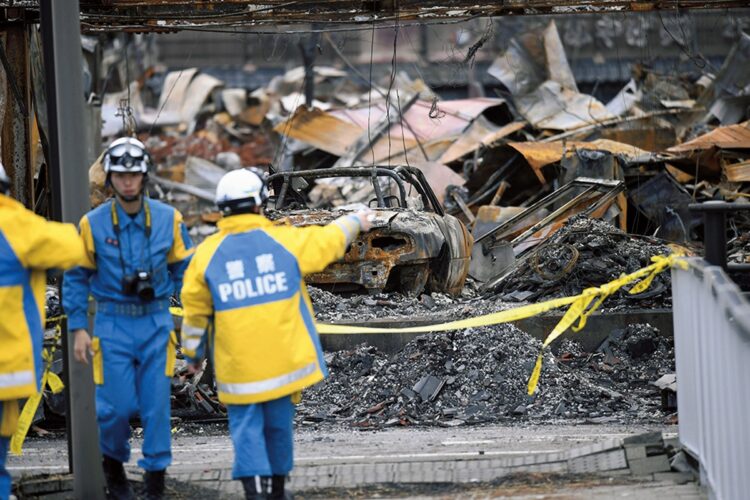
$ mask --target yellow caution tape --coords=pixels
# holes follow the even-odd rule
[[[544,351],[550,344],[570,328],[577,332],[583,329],[589,316],[597,310],[606,299],[624,286],[641,279],[628,293],[633,294],[641,293],[649,287],[656,275],[676,265],[685,268],[686,263],[679,260],[680,254],[673,254],[669,256],[656,256],[652,258],[653,264],[600,286],[586,289],[579,295],[551,300],[507,310],[466,319],[438,324],[403,328],[383,328],[355,327],[343,325],[317,324],[318,332],[322,334],[415,333],[437,332],[494,325],[528,318],[567,305],[571,305],[544,342],[527,385],[528,395],[532,394],[536,391],[541,373]],[[573,325],[577,320],[579,325]]]
[[[674,266],[686,269],[688,264],[680,259],[681,254],[673,254],[667,257],[661,256],[655,256],[651,259],[654,263],[633,273],[626,275],[599,287],[586,289],[578,297],[545,340],[527,385],[527,391],[530,396],[536,391],[541,371],[544,351],[550,344],[567,330],[577,319],[581,320],[574,331],[580,331],[585,325],[587,319],[601,304],[605,299],[624,286],[639,279],[645,278],[630,289],[629,294],[636,294],[645,291],[651,283],[656,275]],[[600,299],[592,307],[588,307],[596,298]]]
[[[53,394],[58,394],[64,390],[64,384],[58,375],[50,371],[48,374],[47,380],[46,382]]]
[[[16,429],[11,438],[10,443],[10,451],[15,455],[21,455],[23,444],[30,428],[43,395],[44,388],[48,386],[53,393],[57,394],[64,389],[64,384],[56,373],[50,372],[56,349],[56,344],[61,335],[60,324],[56,327],[57,333],[52,346],[48,349],[43,349],[42,356],[45,365],[41,383],[41,390],[29,398],[27,400],[18,418]]]
[[[389,328],[359,327],[321,323],[317,323],[317,331],[322,334],[367,334],[374,333],[378,334],[399,333],[418,333],[439,332],[471,328],[511,322],[535,316],[548,311],[571,304],[577,300],[578,296],[553,299],[539,303],[460,320],[443,323],[413,327],[395,328]]]
[[[27,400],[19,417],[16,430],[13,435],[10,442],[10,452],[15,455],[22,455],[22,447],[32,422],[37,409],[41,401],[43,390],[32,396]],[[45,372],[42,379],[42,384],[46,384],[47,377],[47,373]]]
[[[588,317],[596,311],[607,298],[628,284],[638,281],[629,291],[630,294],[638,294],[648,289],[656,275],[672,267],[687,269],[687,263],[680,259],[684,254],[677,252],[667,256],[655,256],[651,259],[653,264],[600,286],[586,289],[579,295],[564,297],[456,321],[412,327],[395,328],[375,327],[361,327],[320,323],[316,324],[318,333],[331,335],[350,334],[385,334],[441,332],[501,324],[529,318],[565,306],[570,306],[558,323],[544,341],[527,385],[529,395],[533,394],[536,390],[541,373],[544,351],[550,344],[569,329],[577,332],[585,327]],[[183,316],[182,308],[170,308],[170,312],[177,316]]]

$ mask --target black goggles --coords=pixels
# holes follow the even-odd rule
[[[110,161],[113,165],[118,165],[129,168],[134,166],[143,161],[147,161],[148,155],[144,150],[137,146],[129,144],[121,144],[111,149],[108,153]]]

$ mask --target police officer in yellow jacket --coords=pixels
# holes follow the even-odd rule
[[[28,398],[42,389],[40,385],[43,373],[42,346],[45,321],[45,303],[46,271],[53,268],[65,269],[82,263],[85,258],[84,247],[74,225],[51,222],[28,211],[21,204],[9,197],[10,180],[0,163],[0,315],[0,406],[0,500],[5,500],[10,496],[11,480],[5,467],[9,438],[15,431],[19,414],[19,399]]]
[[[299,228],[286,225],[275,225],[261,214],[261,207],[268,194],[261,173],[250,169],[240,169],[227,173],[217,185],[217,204],[226,216],[218,222],[219,231],[200,244],[185,274],[181,297],[184,309],[182,332],[182,351],[195,362],[202,359],[206,341],[211,343],[219,399],[227,405],[230,431],[235,451],[233,477],[242,481],[247,498],[284,498],[284,484],[293,462],[292,444],[293,394],[322,380],[327,374],[310,301],[303,280],[304,275],[321,271],[329,264],[343,257],[347,247],[361,230],[369,228],[367,214],[363,212],[342,217],[328,225]]]
[[[105,477],[110,497],[128,499],[134,497],[122,465],[130,459],[130,432],[129,419],[139,413],[144,427],[143,457],[138,463],[145,471],[144,478],[147,499],[163,498],[165,469],[171,462],[170,389],[175,350],[169,299],[181,288],[182,276],[192,252],[192,245],[180,213],[172,207],[147,197],[144,192],[151,161],[144,145],[136,139],[127,137],[114,141],[102,157],[108,184],[115,190],[115,198],[87,213],[80,221],[80,229],[87,253],[86,264],[66,272],[63,287],[63,306],[68,317],[68,326],[75,336],[75,358],[87,364],[89,355],[93,352],[97,418]],[[89,333],[88,309],[90,294],[96,301],[96,311],[93,340]]]

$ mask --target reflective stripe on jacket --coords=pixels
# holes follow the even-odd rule
[[[186,273],[181,297],[184,309],[182,344],[184,353],[191,358],[200,357],[207,330],[211,326],[213,353],[219,399],[226,404],[247,404],[272,400],[294,393],[323,379],[327,374],[310,301],[302,276],[323,270],[328,264],[343,257],[346,247],[359,232],[359,221],[353,216],[344,217],[327,226],[298,227],[275,225],[263,216],[247,214],[232,216],[218,221],[219,231],[199,245]]]
[[[31,212],[18,202],[0,193],[0,314],[0,393],[0,400],[26,398],[38,392],[43,369],[42,358],[43,329],[46,321],[45,306],[46,270],[54,268],[64,269],[84,263],[85,258],[84,247],[74,225],[51,222]]]

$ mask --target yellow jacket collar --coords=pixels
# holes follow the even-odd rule
[[[250,230],[251,229],[266,227],[274,225],[271,221],[264,216],[253,214],[243,214],[239,215],[234,215],[222,218],[218,221],[217,225],[222,232],[232,233]]]

